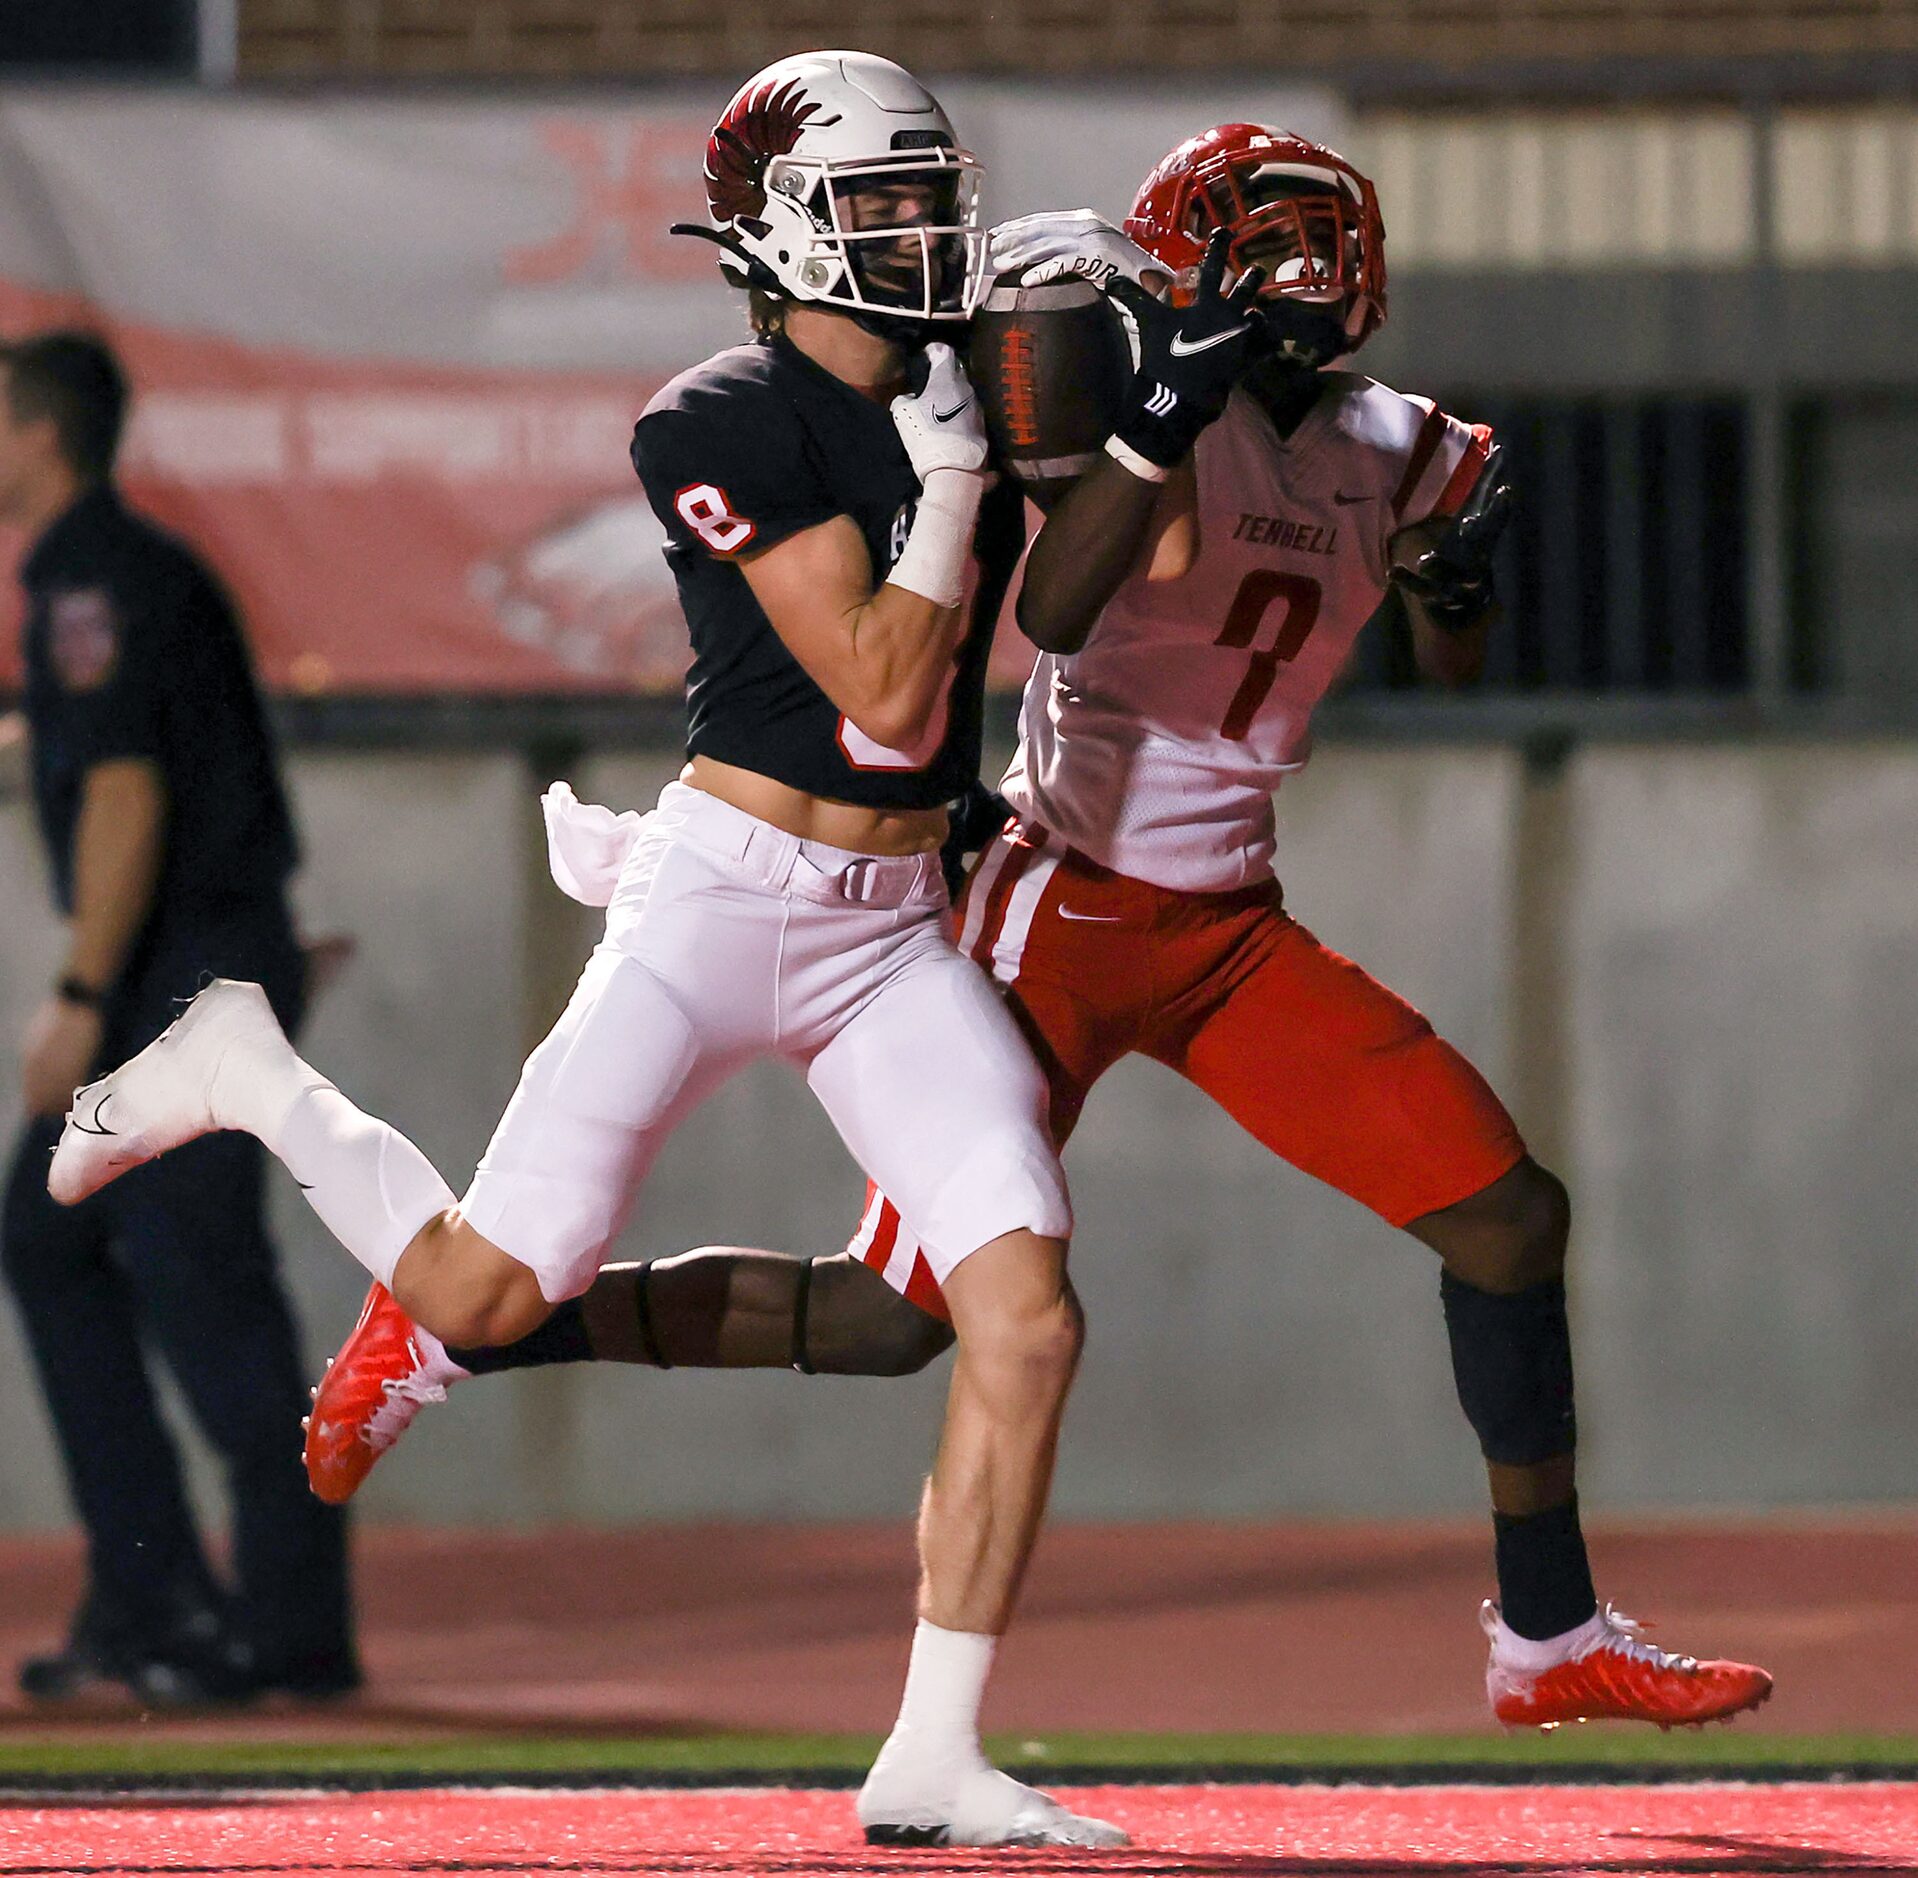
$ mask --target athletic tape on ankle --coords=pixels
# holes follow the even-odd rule
[[[930,472],[919,499],[907,543],[885,579],[889,582],[943,607],[957,606],[963,597],[966,572],[985,480],[978,475],[950,469]]]

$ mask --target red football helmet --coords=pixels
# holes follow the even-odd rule
[[[1267,270],[1260,300],[1302,303],[1332,312],[1343,335],[1342,351],[1356,350],[1384,320],[1387,308],[1384,230],[1373,184],[1350,163],[1329,148],[1277,129],[1246,123],[1223,124],[1181,143],[1154,168],[1137,195],[1124,231],[1170,270],[1177,290],[1190,284],[1211,233],[1222,226],[1231,232],[1231,266],[1235,272],[1255,263]]]

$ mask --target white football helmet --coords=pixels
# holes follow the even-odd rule
[[[737,283],[761,285],[783,297],[883,320],[954,321],[968,319],[988,285],[984,237],[977,206],[981,165],[957,143],[945,113],[917,80],[895,63],[863,52],[823,51],[781,59],[749,79],[731,101],[708,141],[705,174],[712,228],[731,259],[721,264]]]

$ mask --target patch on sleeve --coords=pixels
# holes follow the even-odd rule
[[[119,623],[110,595],[98,587],[53,593],[49,605],[49,638],[51,661],[64,689],[81,693],[99,688],[113,673],[119,653]]]

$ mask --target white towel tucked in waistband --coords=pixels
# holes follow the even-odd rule
[[[639,811],[615,812],[603,806],[581,803],[568,783],[556,780],[541,797],[547,839],[549,866],[554,880],[565,893],[586,906],[605,907],[611,902],[623,868],[645,818]]]

